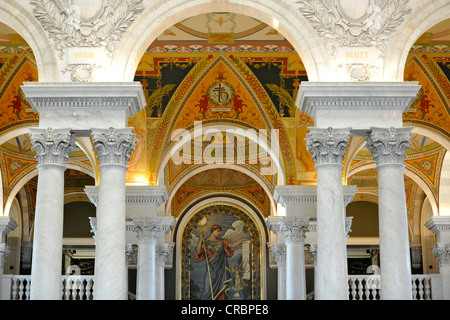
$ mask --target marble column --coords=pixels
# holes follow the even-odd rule
[[[308,151],[312,153],[312,158],[316,165],[317,177],[317,258],[316,264],[317,268],[317,280],[315,284],[315,300],[348,300],[348,281],[344,209],[344,198],[342,180],[342,174],[344,153],[347,149],[350,136],[349,129],[318,128],[312,127],[306,138]]]
[[[157,259],[156,250],[158,238],[162,230],[161,225],[161,219],[157,217],[146,217],[141,219],[133,219],[135,226],[135,230],[137,234],[138,248],[137,271],[137,287],[136,291],[137,300],[156,300],[157,294]]]
[[[270,243],[270,248],[273,257],[276,263],[277,273],[277,296],[278,300],[286,300],[286,245],[283,243]]]
[[[6,216],[0,216],[0,234],[1,238],[0,239],[0,300],[10,300],[6,297],[2,297],[3,287],[3,278],[4,270],[8,257],[10,253],[10,249],[7,243],[7,235],[17,227],[17,223],[11,218]]]
[[[95,292],[94,299],[99,300],[121,300],[128,299],[124,284],[126,280],[125,229],[126,210],[125,201],[125,174],[130,153],[134,150],[136,138],[131,132],[134,128],[124,128],[118,129],[111,128],[107,129],[92,129],[92,137],[95,149],[98,153],[100,180],[96,218],[96,228],[95,285]]]
[[[433,248],[434,255],[437,259],[439,268],[439,272],[442,278],[442,299],[446,300],[450,300],[450,216],[433,216],[430,220],[426,222],[425,226],[436,234],[436,244]]]
[[[74,137],[69,129],[48,129],[30,128],[31,134],[32,149],[37,152],[36,158],[38,162],[38,169],[39,173],[38,180],[35,215],[33,247],[31,271],[31,285],[30,300],[61,300],[62,250],[63,226],[64,186],[64,173],[69,155],[74,149]]]
[[[411,128],[391,128],[372,128],[367,138],[367,148],[373,154],[378,174],[379,220],[380,260],[381,288],[380,295],[381,299],[392,300],[412,300],[411,268],[405,191],[403,171],[404,167],[405,151],[408,147],[411,137]]]
[[[274,234],[276,238],[276,242],[267,243],[269,251],[269,266],[273,269],[277,269],[277,300],[286,300],[286,246],[284,240],[284,236],[281,230],[280,226],[280,222],[283,217],[281,216],[272,216],[267,218],[266,224],[268,229]]]
[[[286,246],[286,300],[306,300],[306,288],[305,265],[305,254],[304,250],[305,244],[305,234],[308,229],[308,224],[309,218],[293,217],[283,217],[281,221],[281,231],[283,232]]]
[[[172,267],[173,258],[173,253],[174,243],[159,243],[156,248],[156,276],[157,280],[156,287],[156,300],[165,300],[165,269],[168,269]]]

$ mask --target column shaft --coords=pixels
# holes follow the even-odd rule
[[[405,151],[408,147],[411,137],[411,128],[371,128],[371,132],[367,138],[367,147],[374,157],[377,164],[379,201],[379,227],[380,251],[381,299],[390,300],[412,300],[411,269],[405,191],[403,171],[405,155]]]
[[[94,299],[99,300],[122,300],[127,299],[127,293],[125,289],[126,273],[126,221],[125,185],[126,179],[125,175],[130,154],[134,149],[136,138],[131,132],[133,128],[124,128],[120,129],[110,128],[108,129],[92,129],[92,137],[95,149],[98,153],[100,176],[99,194],[98,198],[97,211],[95,271],[95,286]]]
[[[137,300],[156,300],[157,294],[157,290],[156,253],[156,243],[150,243],[141,242],[139,245],[138,255],[137,278]]]
[[[52,166],[48,165],[39,167],[39,171],[36,204],[36,212],[34,228],[34,239],[32,259],[31,278],[31,287],[30,298],[40,300],[44,299],[55,300],[61,300],[62,250],[63,224],[63,212],[64,172],[65,168],[61,166]]]
[[[125,175],[126,167],[110,165],[102,165],[100,168],[100,178],[99,195],[97,209],[96,251],[95,262],[95,299],[121,300],[126,298],[126,292],[124,292],[124,287],[126,272],[125,249],[126,245],[125,238]]]
[[[328,166],[323,165],[317,167],[317,243],[317,282],[315,286],[315,299],[319,300],[323,299],[327,300],[332,299],[344,300],[348,299],[348,283],[347,260],[345,236],[345,224],[343,196],[341,166],[333,165]]]
[[[388,166],[377,167],[378,173],[379,213],[380,262],[380,271],[382,284],[381,289],[381,298],[388,300],[397,299],[406,300],[410,300],[412,296],[411,275],[411,269],[407,220],[406,203],[403,170],[403,165],[399,168]]]
[[[304,243],[292,242],[294,243],[286,243],[286,300],[306,300],[306,283],[305,270],[304,247]]]

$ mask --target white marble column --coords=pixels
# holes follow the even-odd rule
[[[312,153],[317,173],[317,275],[315,286],[315,300],[348,300],[348,281],[344,209],[344,198],[342,180],[342,174],[344,153],[348,148],[348,143],[350,136],[349,129],[317,128],[312,127],[306,139],[308,150]]]
[[[174,243],[159,243],[156,248],[156,276],[157,280],[156,289],[156,300],[165,300],[165,277],[164,273],[166,268],[171,268],[173,259],[172,260],[173,253]]]
[[[62,253],[64,190],[64,173],[69,154],[74,150],[74,137],[69,129],[46,129],[30,128],[31,134],[32,149],[37,152],[38,170],[39,171],[35,214],[31,277],[31,285],[30,300],[61,300]]]
[[[380,249],[381,299],[392,300],[412,300],[411,265],[409,246],[406,203],[403,169],[404,167],[405,151],[408,147],[411,137],[411,128],[371,128],[371,132],[367,138],[367,147],[374,157],[378,174],[379,220],[379,229]]]
[[[138,246],[137,273],[137,287],[136,291],[137,300],[156,300],[157,294],[157,259],[156,250],[158,238],[162,230],[161,225],[162,222],[160,218],[156,217],[149,218],[147,217],[140,219],[133,219],[135,226],[135,230],[137,234]]]
[[[6,216],[0,216],[0,237],[1,235],[0,242],[0,300],[10,300],[6,297],[2,297],[3,279],[4,270],[8,257],[10,253],[10,249],[7,243],[7,235],[17,227],[17,223],[11,218]]]
[[[305,242],[305,234],[308,229],[308,224],[309,218],[293,217],[283,217],[281,221],[281,231],[283,232],[286,246],[286,300],[306,300],[306,287],[305,264],[305,254],[304,250]]]
[[[442,279],[442,299],[446,300],[450,300],[450,216],[433,216],[430,220],[426,222],[425,226],[436,234],[436,244],[433,249],[434,254],[437,259],[439,267],[439,271],[441,275]]]
[[[284,240],[284,236],[281,231],[280,222],[283,217],[281,216],[272,216],[267,218],[266,224],[268,229],[275,234],[276,242],[267,243],[269,251],[269,267],[273,269],[277,269],[277,300],[286,300],[286,246]]]
[[[286,244],[282,243],[270,243],[271,252],[276,263],[277,273],[277,296],[278,300],[286,300]]]
[[[125,201],[125,174],[130,153],[134,150],[136,138],[131,132],[134,128],[124,128],[118,129],[111,128],[107,129],[92,129],[92,137],[95,149],[98,153],[100,180],[96,219],[96,228],[95,285],[94,299],[99,300],[121,300],[128,299],[124,284],[126,280],[125,229],[126,210]]]

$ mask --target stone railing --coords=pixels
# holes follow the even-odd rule
[[[61,276],[61,300],[93,300],[93,292],[94,276],[66,275]],[[31,275],[3,275],[1,293],[1,300],[30,300]]]
[[[93,294],[94,276],[83,276],[74,275],[70,276],[61,276],[61,296],[62,300],[93,300]],[[380,275],[350,275],[348,283],[349,285],[349,300],[376,300],[380,299]],[[443,296],[441,275],[437,274],[429,274],[425,275],[412,275],[412,296],[413,300],[441,300]],[[1,296],[1,300],[28,300],[30,297],[31,275],[3,275],[2,279]],[[308,300],[313,300],[313,293],[310,293]]]
[[[349,275],[349,300],[376,300],[380,299],[380,288],[381,286],[380,275],[375,274],[373,275]],[[442,282],[440,274],[422,274],[420,275],[412,275],[412,296],[413,300],[442,300]]]

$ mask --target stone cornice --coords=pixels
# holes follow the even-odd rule
[[[440,242],[442,238],[447,239],[449,240],[443,240],[446,241],[450,240],[450,216],[434,216],[424,224],[430,230],[435,233],[437,237],[437,241]]]
[[[282,185],[276,187],[274,193],[274,200],[283,205],[283,206],[289,203],[317,203],[317,185],[303,186],[294,186]]]
[[[406,82],[302,82],[299,91],[299,108],[314,118],[317,107],[324,108],[337,108],[342,107],[354,109],[369,109],[373,108],[380,109],[390,109],[395,108],[405,112],[413,101],[420,87],[417,82]]]
[[[11,218],[7,216],[0,216],[0,231],[1,235],[0,242],[1,243],[5,242],[6,236],[12,231],[16,229],[18,225],[16,221]]]
[[[70,113],[83,110],[92,111],[92,117],[99,110],[125,110],[127,117],[130,117],[137,112],[141,111],[146,105],[145,96],[143,92],[142,85],[138,82],[118,82],[104,83],[100,82],[84,83],[25,82],[21,87],[25,94],[28,101],[34,110],[42,116],[47,111],[67,109]]]

